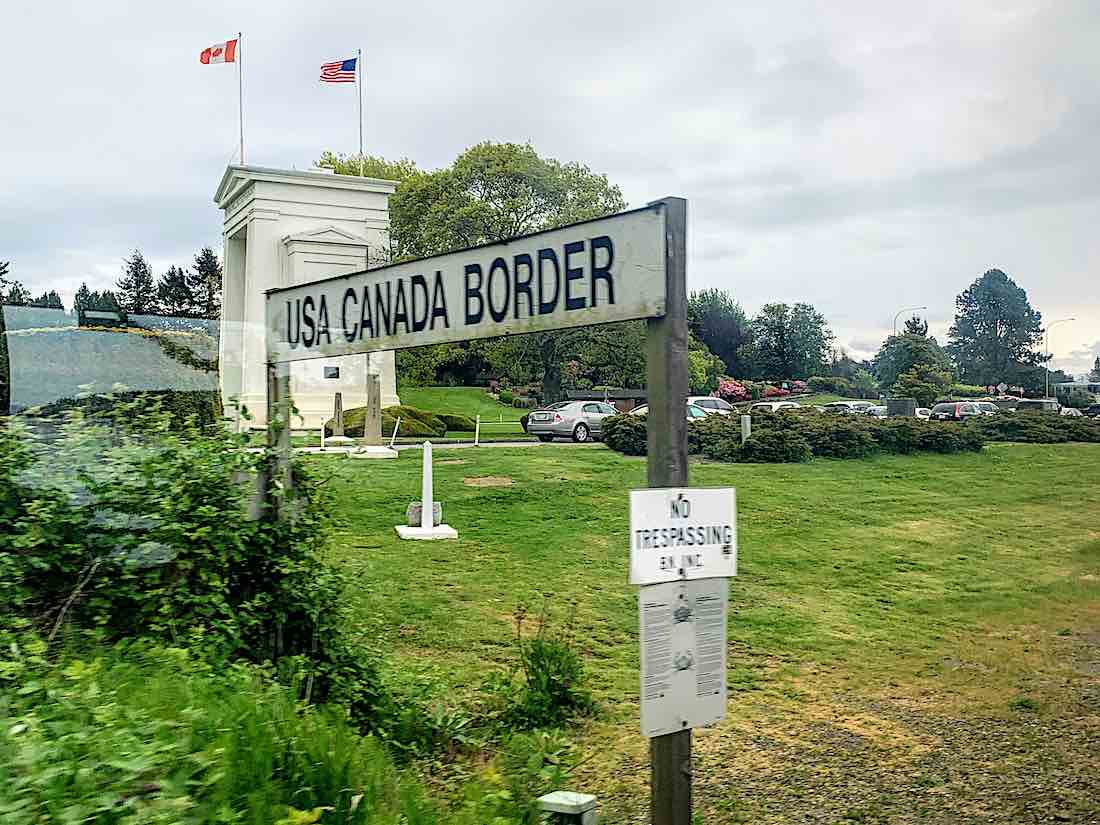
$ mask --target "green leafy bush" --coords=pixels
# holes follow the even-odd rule
[[[872,433],[871,419],[853,416],[830,416],[813,413],[801,413],[781,412],[770,414],[776,428],[795,431],[808,443],[814,456],[836,458],[862,458],[874,452],[877,446]]]
[[[727,462],[738,461],[741,447],[740,434],[740,420],[734,416],[710,415],[689,425],[688,432],[689,452],[700,454],[709,459]]]
[[[626,414],[620,414],[603,419],[601,427],[603,440],[611,449],[626,455],[638,456],[647,454],[647,425],[646,416]]]
[[[435,415],[444,424],[446,432],[473,432],[476,428],[476,421],[467,415],[455,414],[439,413]]]
[[[568,622],[563,633],[553,635],[549,630],[548,612],[545,607],[537,620],[535,631],[528,636],[523,635],[527,611],[521,607],[515,613],[515,639],[518,661],[514,671],[490,681],[490,688],[498,703],[497,712],[500,722],[509,727],[524,730],[559,726],[578,714],[589,713],[594,709],[594,703],[584,684],[584,666],[572,633],[572,616]]]
[[[248,453],[244,437],[173,420],[167,412],[146,409],[137,401],[117,406],[109,419],[91,420],[73,412],[56,439],[45,445],[14,426],[0,432],[0,502],[6,525],[0,536],[0,592],[11,595],[12,610],[42,624],[42,633],[61,639],[65,628],[94,630],[106,642],[136,636],[168,640],[186,639],[220,657],[289,666],[306,676],[311,701],[337,700],[368,728],[383,724],[387,700],[372,664],[351,641],[342,605],[343,579],[320,560],[326,544],[327,506],[320,489],[301,465],[295,463],[295,519],[279,522],[250,514],[251,482],[265,457]]]
[[[832,376],[813,376],[807,379],[807,385],[809,390],[816,393],[831,393],[849,397],[854,393],[854,388],[851,382],[844,378]]]
[[[794,430],[764,429],[754,430],[748,440],[740,447],[739,460],[748,463],[796,463],[808,461],[812,458],[811,447],[803,436]]]
[[[988,395],[988,390],[985,386],[955,383],[950,388],[950,396],[960,398],[980,398]]]
[[[971,427],[981,433],[985,440],[1003,442],[1048,443],[1081,442],[1100,443],[1100,420],[1083,417],[1062,416],[1051,413],[1007,413],[994,416],[989,416],[970,422]]]
[[[897,454],[910,454],[921,450],[921,439],[923,435],[930,427],[939,426],[916,418],[908,417],[896,417],[886,419],[875,424],[872,429],[873,436],[876,443],[883,452]]]
[[[144,391],[124,391],[91,394],[74,398],[62,399],[24,412],[28,417],[41,418],[55,418],[70,410],[79,410],[87,417],[109,415],[118,405],[140,400],[145,407],[154,407],[167,413],[177,425],[191,419],[203,427],[220,423],[223,416],[220,392],[208,390],[148,390]]]
[[[954,453],[968,451],[980,451],[984,445],[986,439],[976,428],[968,427],[960,423],[945,422],[927,427],[920,435],[919,446],[921,450],[942,453]]]
[[[510,389],[505,388],[501,388],[498,394],[498,398],[501,404],[511,405],[515,397],[513,393]]]

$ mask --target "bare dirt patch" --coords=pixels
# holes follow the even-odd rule
[[[463,479],[464,485],[474,487],[498,487],[511,486],[515,483],[511,477],[495,476],[487,476],[483,477],[467,477]]]

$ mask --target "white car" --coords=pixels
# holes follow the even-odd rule
[[[874,405],[859,411],[862,412],[861,413],[872,417],[881,418],[887,418],[887,406],[883,405]]]
[[[686,404],[686,417],[689,422],[705,418],[709,415],[703,408],[690,402]],[[630,412],[631,415],[644,416],[648,414],[648,403],[634,408]]]
[[[869,401],[855,400],[844,400],[827,403],[824,406],[825,411],[834,413],[849,414],[865,412],[869,408],[876,405]]]
[[[728,415],[732,414],[735,410],[733,406],[723,399],[712,396],[692,396],[687,399],[689,404],[693,404],[701,408],[708,414]]]
[[[759,402],[752,405],[749,410],[750,414],[757,412],[777,412],[781,411],[802,408],[799,403],[791,401],[773,401],[771,402]]]
[[[931,412],[931,408],[925,408],[917,407],[915,413],[917,418],[926,420],[930,418]]]
[[[1067,407],[1062,407],[1060,414],[1063,416],[1076,417],[1080,417],[1084,414],[1079,409]]]

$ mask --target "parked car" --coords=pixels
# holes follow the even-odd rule
[[[1092,418],[1100,417],[1100,404],[1092,404],[1083,410],[1083,415],[1089,417],[1094,417]]]
[[[801,405],[799,403],[791,401],[773,401],[769,402],[759,402],[752,405],[748,411],[750,414],[758,412],[776,412],[785,410],[800,409]]]
[[[934,420],[962,420],[973,417],[980,417],[982,413],[974,402],[945,402],[934,405],[931,409],[929,419]]]
[[[930,418],[931,412],[931,408],[927,408],[917,407],[915,413],[916,417],[922,419],[926,420]]]
[[[1001,409],[991,402],[985,401],[975,401],[972,402],[979,410],[982,415],[991,416],[997,415]]]
[[[708,414],[729,415],[733,413],[735,409],[732,405],[723,399],[712,396],[692,396],[687,399],[688,403],[696,405],[702,409]]]
[[[556,437],[572,438],[575,442],[584,443],[600,435],[602,430],[602,421],[606,418],[619,413],[611,404],[594,401],[573,401],[571,402],[559,402],[533,411],[528,418],[527,432],[538,437],[540,441],[547,442],[551,441]]]
[[[1042,399],[1021,399],[1016,406],[1016,412],[1041,412],[1058,413],[1061,408],[1061,404],[1055,399],[1046,398]]]
[[[686,404],[686,414],[688,422],[708,417],[708,413],[701,407],[690,402]],[[648,404],[637,406],[629,412],[632,415],[643,416],[648,414]]]
[[[1069,407],[1063,407],[1060,412],[1061,416],[1079,417],[1083,416],[1082,411],[1078,409]]]
[[[825,411],[833,413],[848,414],[859,413],[869,407],[874,406],[871,401],[854,401],[845,400],[827,403],[824,406]]]
[[[872,405],[860,411],[863,414],[878,418],[887,418],[887,407],[884,405]]]

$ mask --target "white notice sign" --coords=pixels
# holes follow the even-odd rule
[[[641,654],[641,729],[644,736],[653,737],[708,724],[724,718],[726,706],[726,638],[728,581],[725,577],[646,586],[639,588]]]
[[[679,580],[737,576],[736,497],[734,488],[703,489],[693,488],[657,488],[630,491],[630,582],[634,584],[650,584]]]

